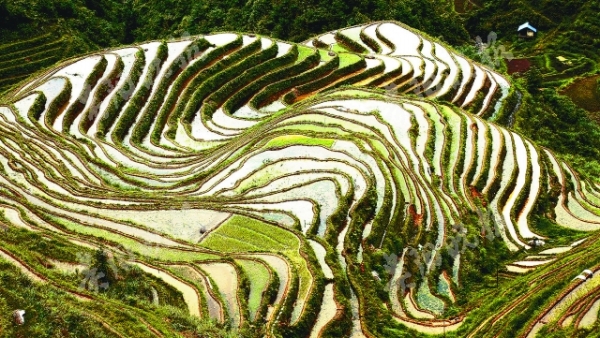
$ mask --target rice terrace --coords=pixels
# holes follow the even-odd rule
[[[376,20],[321,31],[309,37],[222,29],[167,38],[141,38],[118,47],[90,50],[67,49],[79,40],[46,30],[0,47],[0,337],[596,337],[600,336],[600,200],[599,127],[594,120],[595,90],[576,79],[592,79],[599,59],[591,52],[563,52],[559,72],[539,52],[541,43],[556,54],[561,47],[558,29],[536,16],[531,21],[542,28],[524,37],[511,25],[506,46],[530,62],[530,70],[508,76],[505,45],[500,53],[498,42],[466,47],[392,19]],[[458,1],[465,22],[495,5]],[[568,97],[591,97],[581,109]],[[585,73],[573,70],[584,63]]]

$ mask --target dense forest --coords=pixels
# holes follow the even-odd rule
[[[104,47],[185,34],[199,34],[217,31],[242,31],[268,35],[277,38],[299,42],[319,33],[361,23],[377,20],[390,19],[401,21],[412,27],[425,31],[434,36],[439,36],[454,45],[468,41],[468,35],[459,17],[452,9],[452,4],[446,1],[434,0],[383,1],[379,0],[360,1],[284,0],[275,2],[262,0],[248,1],[233,0],[225,1],[210,0],[190,2],[173,0],[140,2],[128,0],[104,0],[94,1],[72,0],[39,0],[15,1],[1,0],[0,5],[0,17],[7,18],[0,23],[1,40],[8,41],[38,34],[40,30],[57,24],[62,34],[71,34],[79,36],[83,45]]]

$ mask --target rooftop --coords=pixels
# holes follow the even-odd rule
[[[518,31],[520,31],[526,28],[527,28],[533,31],[533,32],[537,32],[537,29],[532,26],[531,26],[529,22],[525,22],[525,23],[519,26]]]

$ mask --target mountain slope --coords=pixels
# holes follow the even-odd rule
[[[582,268],[598,269],[597,231],[600,226],[600,191],[551,151],[514,132],[485,119],[496,119],[512,109],[513,86],[505,77],[461,55],[444,44],[399,23],[386,21],[355,26],[323,34],[299,44],[249,34],[219,33],[164,42],[155,41],[96,53],[67,61],[9,93],[0,107],[0,184],[6,225],[59,238],[84,247],[102,245],[149,280],[160,280],[159,290],[176,290],[177,304],[193,317],[208,318],[240,331],[246,336],[321,337],[333,336],[402,337],[406,335],[500,333],[523,336],[559,319],[566,312],[551,310],[583,282],[568,283]],[[37,278],[54,281],[58,278],[27,255],[19,261],[19,248],[4,244],[8,263]],[[579,311],[586,296],[595,297],[597,289],[580,287],[566,308]],[[503,265],[501,299],[488,280]],[[68,292],[72,285],[57,284]]]

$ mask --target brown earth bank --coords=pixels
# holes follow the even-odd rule
[[[572,84],[568,86],[565,90],[561,91],[561,94],[567,95],[578,106],[592,113],[591,116],[595,121],[600,123],[600,94],[598,86],[598,80],[600,79],[600,75],[596,75],[577,80]]]

